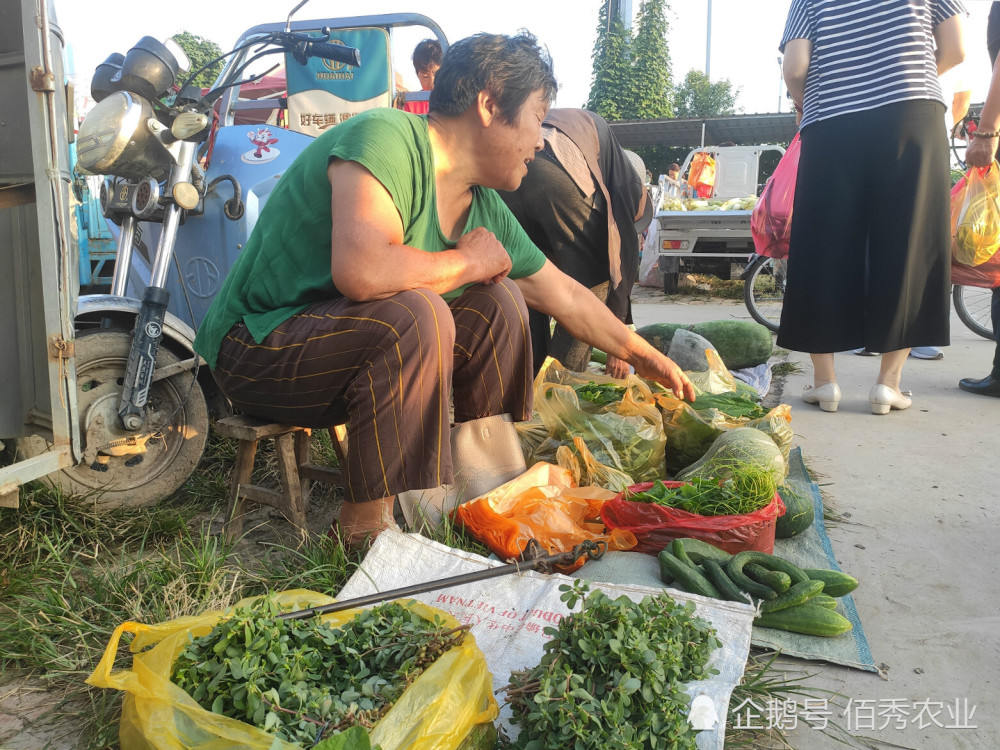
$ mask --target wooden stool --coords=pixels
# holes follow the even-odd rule
[[[301,530],[305,531],[309,486],[309,479],[338,485],[342,484],[341,471],[310,463],[310,430],[302,427],[270,423],[246,416],[232,416],[216,421],[215,428],[220,435],[239,441],[232,479],[223,534],[232,541],[243,533],[245,501],[276,508],[287,520]],[[251,480],[258,443],[264,439],[274,439],[281,487],[280,491],[252,484]],[[341,425],[330,429],[331,438],[341,464],[345,461],[346,428]]]

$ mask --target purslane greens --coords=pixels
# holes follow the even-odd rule
[[[322,741],[325,747],[361,748],[350,734],[335,743],[325,740],[355,727],[366,729],[373,727],[418,675],[447,650],[463,641],[468,625],[453,629],[425,619],[396,603],[385,604],[361,612],[343,626],[336,629],[316,618],[297,620],[279,619],[277,606],[266,597],[245,608],[240,608],[205,635],[194,639],[175,661],[172,680],[207,710],[246,722],[288,741],[311,747]]]
[[[694,604],[679,604],[665,594],[635,602],[623,596],[613,600],[599,591],[590,592],[585,582],[577,581],[571,586],[561,586],[563,600],[572,608],[582,599],[582,609],[561,620],[557,627],[544,630],[551,638],[537,667],[513,672],[505,694],[521,731],[513,746],[525,750],[659,750],[695,748],[695,732],[686,719],[690,697],[683,691],[683,683],[703,679],[717,672],[706,665],[719,643],[710,624],[694,615]]]

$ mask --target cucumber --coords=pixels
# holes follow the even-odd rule
[[[795,584],[784,593],[771,600],[763,601],[760,606],[760,612],[765,613],[770,613],[804,604],[809,600],[823,591],[823,582],[812,580]]]
[[[714,560],[721,565],[725,565],[731,558],[731,554],[711,544],[700,539],[690,538],[681,538],[675,541],[681,542],[684,550],[690,560],[697,564],[703,564],[706,559],[710,559]]]
[[[856,589],[859,584],[858,580],[851,576],[842,572],[825,569],[804,569],[803,571],[811,580],[819,580],[824,582],[824,593],[834,597],[841,597],[850,593]]]
[[[664,578],[664,570],[684,591],[712,598],[721,599],[722,595],[708,579],[697,569],[687,565],[665,549],[659,553],[658,558],[661,570],[661,578]]]
[[[675,539],[671,544],[668,549],[676,558],[689,567],[693,568],[697,567],[694,561],[689,558],[687,554],[683,539]]]
[[[744,572],[751,578],[756,581],[773,589],[776,593],[781,594],[789,590],[791,586],[791,579],[789,575],[780,571],[770,570],[752,562],[744,567]]]
[[[744,603],[752,603],[750,596],[746,593],[742,591],[730,580],[721,566],[718,562],[710,558],[706,558],[702,563],[706,576],[710,581],[718,590],[724,599]]]
[[[773,589],[750,578],[744,572],[743,567],[744,563],[737,563],[738,559],[745,553],[739,553],[726,564],[725,569],[726,574],[735,585],[744,591],[759,599],[772,599],[776,598],[777,594]]]
[[[741,571],[747,564],[755,563],[765,568],[786,573],[790,577],[792,584],[804,582],[811,578],[799,567],[784,559],[767,553],[755,551],[745,551],[739,553],[730,561],[731,565],[738,566]]]
[[[824,607],[806,603],[784,609],[779,611],[762,614],[754,620],[754,625],[764,627],[817,636],[833,637],[852,630],[852,623],[837,612]]]
[[[824,591],[810,599],[809,603],[817,606],[821,606],[828,609],[836,609],[837,605],[837,602],[835,598],[829,595]]]

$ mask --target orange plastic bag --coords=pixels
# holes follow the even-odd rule
[[[568,469],[539,461],[523,474],[482,497],[458,506],[452,514],[470,532],[503,560],[518,558],[524,551],[530,539],[534,539],[550,554],[568,551],[585,540],[605,540],[609,550],[630,550],[636,545],[636,537],[626,529],[607,532],[600,518],[601,509],[605,502],[615,497],[615,492],[596,487],[576,487]],[[586,561],[585,557],[562,570],[567,573],[577,569]]]
[[[773,500],[761,510],[743,515],[705,516],[652,503],[637,502],[624,499],[626,492],[603,504],[601,518],[609,529],[632,532],[638,541],[634,551],[657,555],[675,538],[693,538],[702,540],[733,554],[747,550],[773,552],[777,518],[785,513],[785,507],[777,491]],[[633,493],[648,490],[654,483],[640,483],[626,491]],[[664,482],[669,489],[679,486],[684,482]]]
[[[788,258],[789,242],[792,219],[794,196],[800,150],[799,134],[797,132],[765,186],[751,214],[751,231],[755,249],[758,254],[778,259]]]
[[[716,175],[716,163],[713,157],[707,152],[699,152],[693,156],[688,174],[688,183],[698,196],[702,198],[710,198],[713,192]]]

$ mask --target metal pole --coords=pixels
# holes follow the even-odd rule
[[[582,556],[586,556],[590,559],[600,559],[607,549],[607,542],[587,540],[569,551],[530,559],[524,561],[412,585],[388,591],[381,592],[321,606],[281,614],[278,619],[304,619],[312,616],[348,610],[395,599],[405,598],[417,594],[513,574],[535,570],[550,571],[554,565],[570,565]]]
[[[707,7],[707,27],[706,50],[706,59],[705,70],[706,78],[710,81],[710,67],[711,45],[711,33],[712,11],[712,0],[708,0]]]
[[[783,82],[782,57],[780,54],[777,58],[779,73],[779,84],[778,107],[777,112],[780,113],[782,104],[784,84]]]

